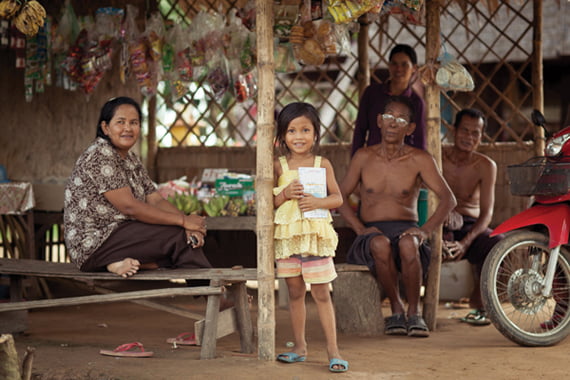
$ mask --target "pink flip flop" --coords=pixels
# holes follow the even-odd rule
[[[183,332],[176,337],[174,338],[168,338],[165,342],[178,345],[197,346],[195,334],[193,333],[187,332]]]
[[[142,343],[138,342],[131,343],[127,343],[119,346],[113,350],[100,350],[100,354],[103,355],[119,357],[151,357],[154,353],[149,351],[145,351]],[[139,351],[135,351],[132,349],[137,349],[138,347]]]

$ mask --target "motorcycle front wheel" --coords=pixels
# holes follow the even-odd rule
[[[570,313],[568,313],[568,302],[570,298],[570,253],[566,247],[561,247],[551,292],[546,298],[542,293],[550,251],[548,247],[548,236],[539,232],[527,230],[516,230],[506,234],[506,237],[495,245],[487,257],[482,270],[481,287],[483,302],[490,318],[497,329],[510,340],[524,346],[550,346],[563,340],[570,332]]]

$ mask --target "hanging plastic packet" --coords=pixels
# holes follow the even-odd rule
[[[472,91],[474,88],[474,83],[472,78],[468,71],[451,54],[444,52],[438,59],[440,66],[436,73],[435,80],[436,84],[444,90],[449,91]]]
[[[164,22],[162,17],[159,12],[154,12],[148,20],[146,26],[145,33],[144,33],[148,41],[149,49],[149,54],[153,61],[158,62],[161,60],[163,45],[165,31]]]
[[[274,52],[275,70],[276,72],[285,73],[296,72],[300,70],[300,66],[293,53],[292,45],[289,43],[277,43]],[[278,39],[275,40],[278,41]]]
[[[425,9],[423,0],[385,0],[382,9],[382,14],[388,14],[397,18],[403,23],[425,26],[426,23],[425,18]]]
[[[355,20],[362,15],[370,11],[374,8],[378,6],[378,3],[382,3],[384,1],[372,0],[328,0],[327,11],[333,19],[335,23],[347,23]]]
[[[225,93],[229,87],[230,83],[229,73],[226,60],[224,56],[220,55],[218,59],[212,62],[205,81],[209,84],[213,98],[220,99]]]

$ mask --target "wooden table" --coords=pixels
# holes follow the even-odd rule
[[[209,230],[245,230],[256,231],[256,216],[248,216],[230,217],[224,216],[226,217],[207,217],[207,225]],[[333,215],[333,224],[335,228],[339,228],[348,227],[344,219],[339,215]]]

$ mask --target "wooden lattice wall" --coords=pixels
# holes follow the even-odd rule
[[[504,219],[526,207],[527,200],[510,196],[504,171],[507,165],[520,162],[533,155],[532,142],[527,141],[533,136],[533,126],[529,119],[533,90],[530,67],[532,59],[532,0],[496,2],[496,8],[491,10],[480,2],[445,0],[443,4],[441,18],[442,50],[454,55],[472,74],[476,87],[473,92],[441,92],[442,106],[441,140],[445,143],[450,141],[454,114],[461,108],[474,107],[483,111],[488,119],[488,127],[483,138],[484,145],[481,149],[497,161],[499,168],[496,219]],[[199,85],[195,92],[191,92],[174,105],[165,98],[157,100],[157,126],[162,126],[163,134],[157,134],[159,148],[156,157],[156,180],[163,181],[184,175],[195,176],[205,167],[253,168],[255,164],[255,101],[240,103],[229,96],[219,101],[209,98],[203,112],[197,112]],[[349,158],[348,152],[357,111],[359,95],[364,87],[358,80],[358,54],[357,37],[359,24],[355,23],[350,32],[352,40],[350,51],[338,57],[329,57],[322,66],[302,66],[297,72],[276,74],[276,110],[293,101],[306,101],[315,105],[320,112],[322,121],[322,153],[332,160],[339,180],[344,176]],[[371,81],[384,81],[388,79],[388,55],[393,46],[398,43],[406,43],[417,49],[419,65],[425,64],[426,27],[404,24],[390,15],[373,18],[367,28],[369,40],[367,51]],[[204,6],[226,13],[232,8],[245,6],[245,1],[233,0],[211,1],[186,1],[168,5],[168,1],[161,1],[160,9],[167,18],[175,18],[180,22],[189,22]],[[175,110],[177,117],[171,124],[159,118],[165,109]],[[172,148],[161,147],[162,142],[175,131],[177,136],[172,136]],[[212,136],[216,136],[217,149],[205,149]],[[424,88],[418,79],[413,88],[421,94]],[[189,120],[184,117],[189,114],[195,115]]]
[[[446,0],[442,8],[442,50],[454,55],[472,74],[476,87],[472,93],[442,91],[442,139],[449,142],[450,128],[455,112],[464,107],[480,108],[487,116],[489,125],[483,141],[492,143],[500,141],[515,141],[520,144],[533,137],[533,127],[529,117],[533,92],[530,69],[532,58],[532,0],[498,2],[493,11],[480,2]],[[357,79],[358,61],[357,24],[350,25],[351,50],[341,55],[329,57],[322,66],[303,66],[296,72],[278,74],[276,78],[276,110],[292,101],[307,101],[319,108],[323,124],[323,143],[341,145],[350,143],[358,106],[359,90]],[[203,96],[205,84],[203,79],[178,102],[172,103],[163,92],[159,98],[157,112],[157,124],[163,132],[157,135],[159,146],[164,146],[170,137],[172,146],[255,146],[255,104],[253,100],[240,103],[229,94],[218,100]],[[368,51],[371,81],[386,81],[389,52],[396,43],[407,43],[417,50],[420,65],[425,63],[425,27],[400,23],[398,19],[387,15],[376,17],[368,28],[369,38]],[[179,22],[190,23],[199,11],[207,8],[228,14],[230,9],[243,7],[247,3],[242,0],[178,1],[160,1],[160,8],[164,15]],[[175,112],[176,118],[160,119],[166,109]],[[419,79],[413,87],[422,94],[423,88]]]

